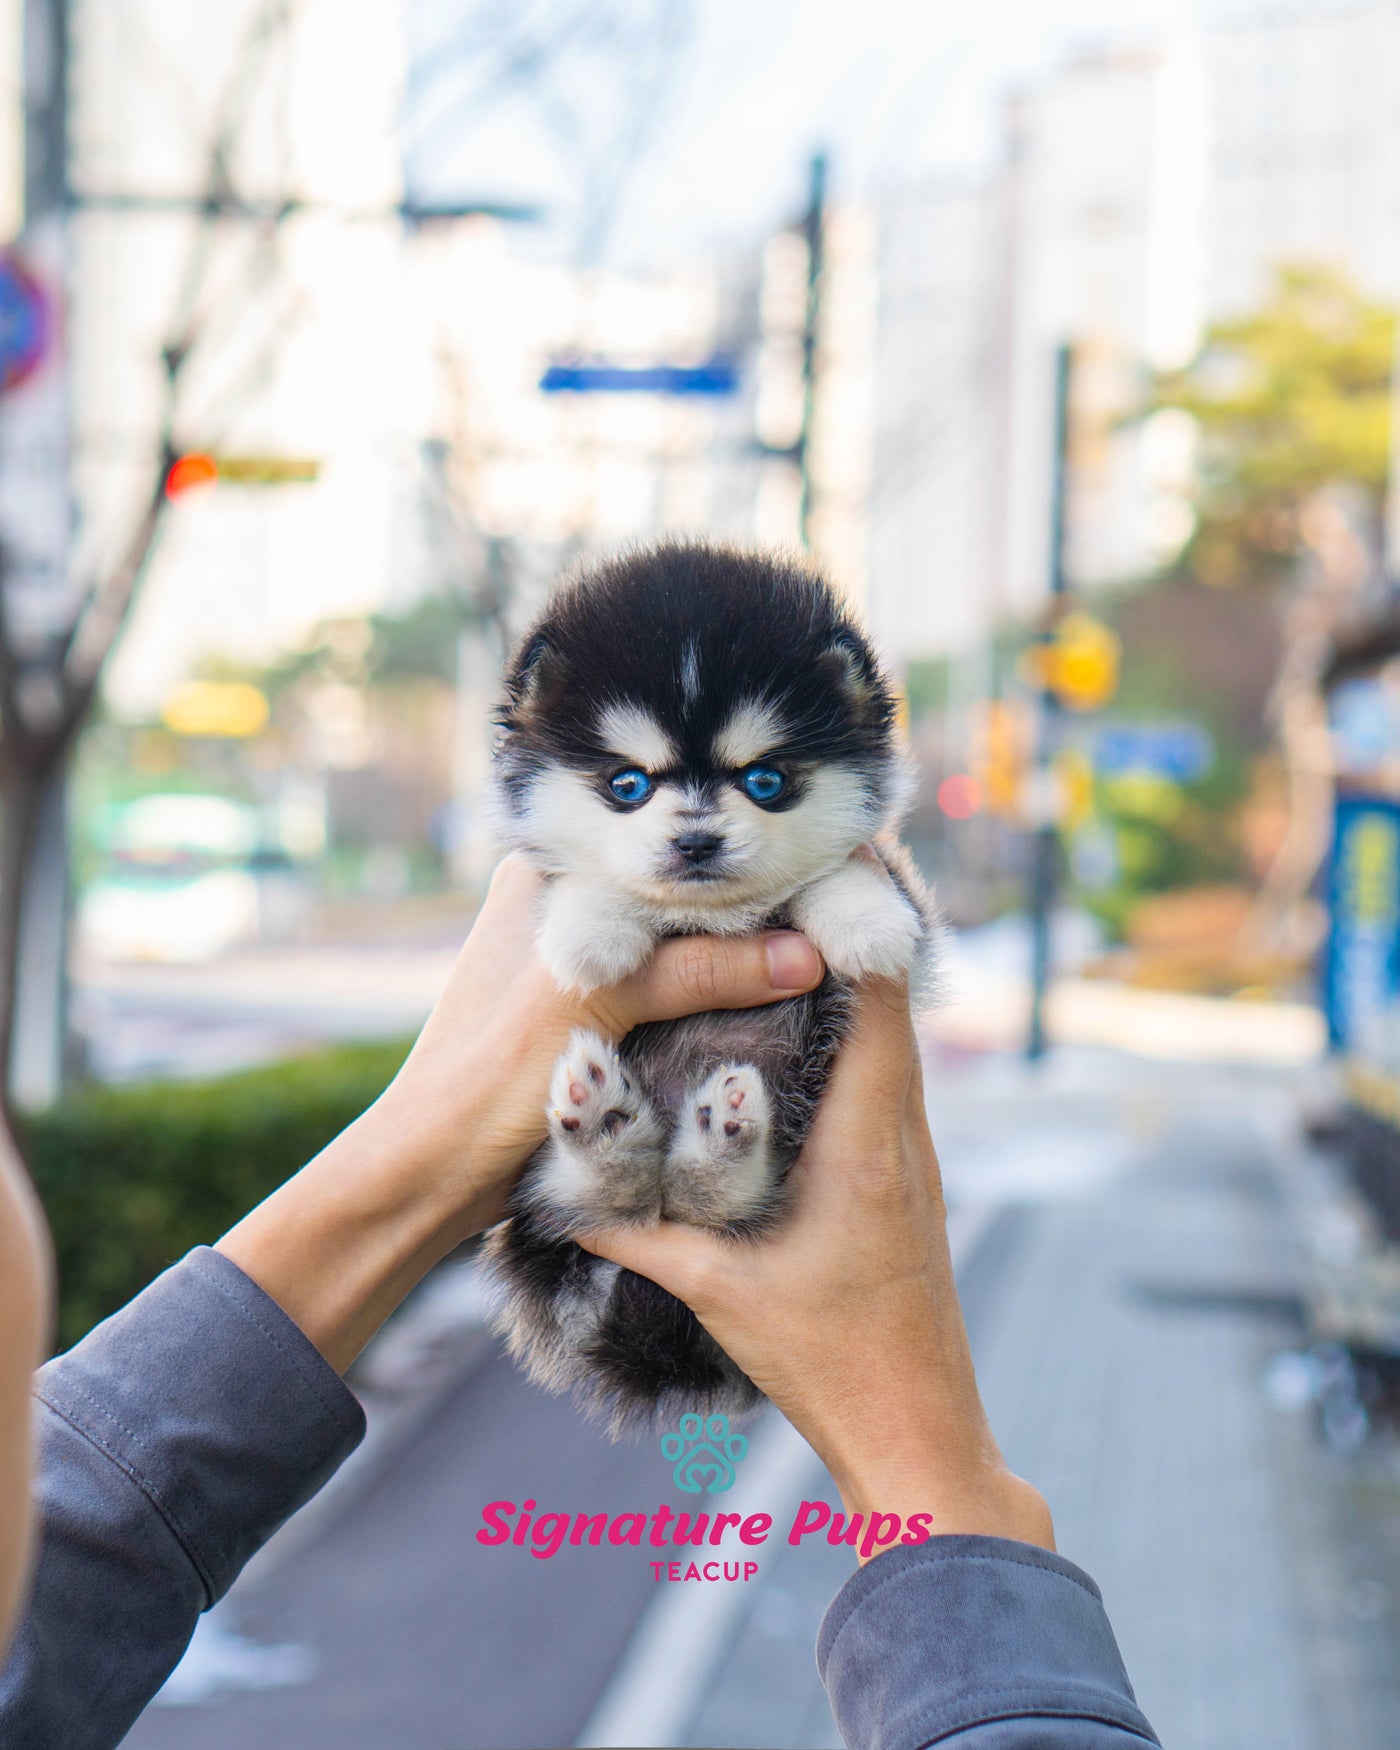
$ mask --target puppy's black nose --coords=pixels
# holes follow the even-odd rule
[[[701,865],[711,860],[722,847],[723,841],[721,837],[713,833],[695,830],[679,834],[672,843],[679,855],[692,865]]]

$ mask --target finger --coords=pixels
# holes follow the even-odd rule
[[[713,1009],[741,1009],[773,1002],[812,989],[824,974],[822,958],[805,938],[792,931],[778,931],[759,937],[685,937],[662,942],[644,968],[606,993],[607,1004],[625,1030],[646,1021],[674,1019]]]
[[[903,974],[893,978],[868,978],[855,988],[856,1011],[852,1026],[838,1059],[838,1065],[855,1065],[862,1075],[882,1064],[907,1070],[915,1055],[908,976]]]
[[[662,1221],[654,1225],[619,1227],[572,1235],[582,1248],[652,1281],[691,1305],[703,1273],[717,1252],[717,1241],[699,1230],[674,1222]]]
[[[850,1032],[839,1050],[813,1126],[812,1140],[820,1145],[820,1152],[843,1160],[849,1155],[853,1168],[864,1155],[858,1143],[869,1134],[871,1114],[902,1105],[906,1099],[917,1056],[910,1012],[907,978],[867,980],[856,989],[856,1012]]]

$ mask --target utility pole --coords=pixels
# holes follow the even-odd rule
[[[21,510],[9,500],[3,520],[4,570],[0,580],[12,622],[24,621],[23,660],[16,681],[43,714],[49,696],[58,702],[63,630],[71,592],[70,410],[65,310],[68,273],[68,0],[25,0],[23,19],[23,85],[25,153],[23,245],[61,314],[48,344],[56,350],[2,420],[4,467],[17,470],[30,502]],[[66,769],[60,757],[42,773],[27,868],[8,870],[20,883],[22,909],[15,947],[15,1003],[9,1066],[10,1097],[19,1109],[49,1107],[61,1092],[65,1066],[68,1000],[67,945],[70,901]],[[17,830],[17,822],[5,821],[3,831]]]
[[[826,203],[827,163],[825,153],[816,152],[809,163],[809,204],[801,226],[807,247],[806,290],[802,336],[802,413],[801,426],[796,448],[799,473],[799,537],[804,549],[810,545],[813,492],[811,453],[817,390],[817,357],[820,334]]]
[[[1046,1052],[1044,1008],[1050,972],[1051,915],[1057,885],[1060,851],[1053,764],[1060,737],[1061,701],[1051,685],[1043,683],[1039,702],[1038,741],[1031,790],[1034,826],[1029,901],[1031,932],[1031,1002],[1027,1057],[1034,1062]],[[1050,604],[1040,642],[1047,645],[1054,637],[1060,608],[1067,591],[1066,559],[1067,507],[1069,484],[1069,428],[1073,362],[1073,348],[1065,342],[1057,348],[1055,360],[1052,471],[1050,513],[1049,578]]]

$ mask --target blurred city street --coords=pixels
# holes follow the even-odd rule
[[[75,1029],[87,1043],[89,1071],[106,1082],[140,1081],[155,1076],[210,1076],[272,1061],[322,1042],[412,1035],[422,1023],[460,945],[460,938],[447,945],[368,947],[362,943],[301,949],[254,949],[196,968],[137,965],[79,967],[75,981]]]
[[[421,1025],[455,957],[472,915],[459,906],[437,920],[417,921],[405,939],[329,941],[296,947],[247,948],[193,967],[79,960],[74,968],[74,1019],[91,1075],[108,1082],[215,1075],[270,1061],[330,1041],[410,1036]],[[1281,1064],[1306,1060],[1321,1050],[1324,1029],[1316,1009],[1305,1003],[1225,1003],[1076,977],[1075,960],[1083,956],[1084,919],[1066,915],[1056,919],[1060,970],[1048,991],[1056,1038],[1077,1045],[1114,1044],[1169,1059],[1201,1053]],[[995,925],[958,934],[950,943],[940,973],[943,1003],[928,1018],[930,1039],[974,1051],[1015,1049],[1025,1034],[1030,948],[1025,919],[1012,916]]]
[[[1099,1581],[1144,1709],[1172,1749],[1383,1750],[1400,1707],[1396,1601],[1400,1596],[1400,1451],[1380,1434],[1344,1454],[1324,1444],[1307,1382],[1309,1248],[1350,1219],[1333,1173],[1300,1133],[1300,1099],[1317,1074],[1306,1065],[1163,1064],[1092,1049],[1063,1050],[1042,1065],[932,1048],[928,1099],[953,1209],[952,1236],[982,1390],[1008,1460],[1048,1495],[1061,1549]],[[675,1609],[637,1550],[566,1550],[546,1565],[475,1545],[483,1503],[528,1494],[552,1509],[682,1506],[649,1444],[607,1445],[564,1404],[531,1389],[479,1331],[481,1308],[464,1296],[460,1327],[426,1386],[424,1419],[283,1555],[274,1546],[205,1625],[169,1692],[126,1740],[136,1750],[286,1741],[308,1750],[617,1744],[837,1747],[811,1651],[822,1612],[853,1565],[848,1552],[771,1541],[751,1587],[730,1587],[718,1622]],[[784,1424],[752,1431],[769,1479],[756,1503],[782,1526],[800,1499],[836,1498],[819,1465]]]
[[[897,831],[949,926],[918,1029],[978,1378],[1007,1459],[1049,1497],[1061,1548],[1099,1583],[1141,1701],[1169,1750],[1394,1750],[1400,1715],[1400,0],[995,0],[955,15],[897,0],[285,0],[0,0],[0,1106],[46,1215],[56,1264],[55,1350],[76,1344],[188,1251],[229,1232],[379,1099],[448,978],[505,843],[571,883],[566,937],[616,972],[618,943],[693,928],[691,869],[797,918],[838,889],[828,951],[881,928],[860,845]],[[345,1469],[251,1561],[127,1741],[136,1750],[427,1750],[628,1745],[836,1750],[812,1650],[851,1552],[780,1535],[798,1503],[835,1493],[810,1449],[774,1411],[758,1419],[729,1506],[774,1517],[755,1576],[715,1585],[656,1577],[642,1548],[479,1543],[492,1500],[537,1513],[686,1507],[656,1441],[610,1444],[569,1404],[529,1387],[496,1338],[472,1239],[420,1282],[352,1368],[369,1434]],[[627,572],[644,607],[562,637],[559,602],[610,601]]]

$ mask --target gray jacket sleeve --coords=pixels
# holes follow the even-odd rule
[[[1058,1555],[1020,1542],[973,1536],[946,1536],[888,1551],[874,1558],[845,1585],[826,1614],[818,1640],[818,1662],[839,1728],[851,1750],[924,1750],[925,1745],[956,1745],[970,1750],[1132,1750],[1159,1742],[1137,1705],[1097,1588],[1085,1573]]]
[[[0,1742],[9,1750],[110,1750],[178,1662],[200,1613],[218,1600],[259,1545],[320,1488],[363,1436],[364,1420],[358,1403],[298,1327],[228,1259],[201,1247],[158,1278],[147,1290],[37,1375],[39,1550],[30,1603],[0,1675]]]

